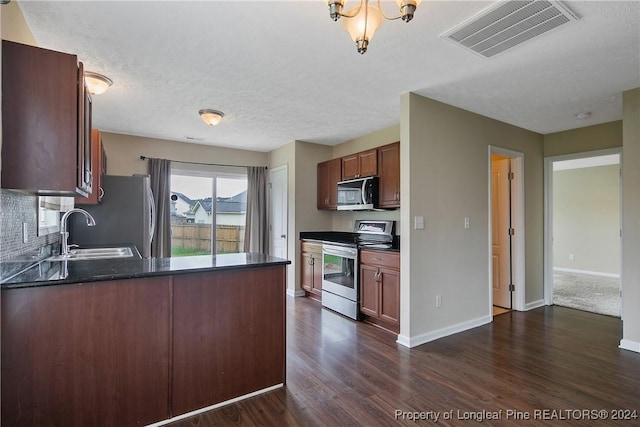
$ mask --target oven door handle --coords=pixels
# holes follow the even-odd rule
[[[331,255],[339,256],[343,256],[348,258],[355,259],[357,255],[356,251],[343,250],[332,248],[324,247],[323,250],[324,253]]]

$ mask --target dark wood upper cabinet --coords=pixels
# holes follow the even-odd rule
[[[317,209],[330,210],[337,210],[337,183],[342,179],[341,174],[341,159],[337,158],[329,161],[319,163],[317,167]]]
[[[378,148],[379,194],[379,208],[400,208],[400,142],[390,144]]]
[[[377,149],[372,149],[348,156],[342,157],[342,179],[345,180],[363,177],[374,176],[378,174],[378,166]]]
[[[379,176],[379,203],[378,207],[386,209],[400,208],[400,142],[390,144],[317,164],[317,208],[327,210],[337,210],[337,182],[362,177]]]
[[[71,196],[80,195],[86,197],[91,191],[92,176],[90,131],[91,127],[91,98],[85,88],[82,65],[78,60],[77,56],[3,40],[2,45],[2,188],[21,190],[34,193]]]
[[[98,204],[101,200],[104,193],[101,186],[102,184],[102,176],[106,174],[106,156],[102,142],[102,136],[98,129],[92,129],[91,136],[91,161],[92,193],[87,197],[81,197],[77,196],[75,199],[75,205],[90,204]]]

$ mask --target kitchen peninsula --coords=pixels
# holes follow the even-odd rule
[[[2,425],[53,425],[80,426],[147,425],[234,399],[279,387],[285,383],[285,301],[287,260],[254,253],[157,259],[111,259],[52,263],[43,260],[2,284]]]

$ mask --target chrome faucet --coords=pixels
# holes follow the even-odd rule
[[[70,215],[74,213],[79,213],[83,214],[86,218],[87,222],[87,226],[94,226],[95,222],[94,218],[86,211],[82,209],[78,208],[74,208],[64,213],[61,219],[60,223],[61,245],[61,255],[64,256],[68,255],[69,251],[68,238],[69,234],[67,230],[67,220]]]

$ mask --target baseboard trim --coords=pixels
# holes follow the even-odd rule
[[[176,416],[172,418],[164,420],[151,424],[150,424],[145,427],[158,427],[199,414],[205,412],[215,409],[249,398],[268,392],[284,387],[283,383],[266,388],[235,398],[213,405]]]
[[[398,335],[397,343],[406,347],[411,348],[442,338],[487,324],[492,322],[492,316],[486,315],[433,331],[411,337],[408,337],[404,335]]]
[[[295,290],[289,289],[288,288],[286,292],[287,294],[287,295],[295,298],[296,297],[301,297],[305,296],[305,291],[302,289]]]
[[[619,348],[640,353],[640,342],[631,341],[631,340],[622,339],[620,342]]]
[[[589,275],[604,277],[615,278],[620,278],[620,274],[600,272],[584,270],[564,268],[558,267],[553,267],[553,271],[582,274]]]
[[[534,309],[544,306],[546,304],[544,299],[542,299],[528,303],[525,304],[525,311],[533,310]]]

